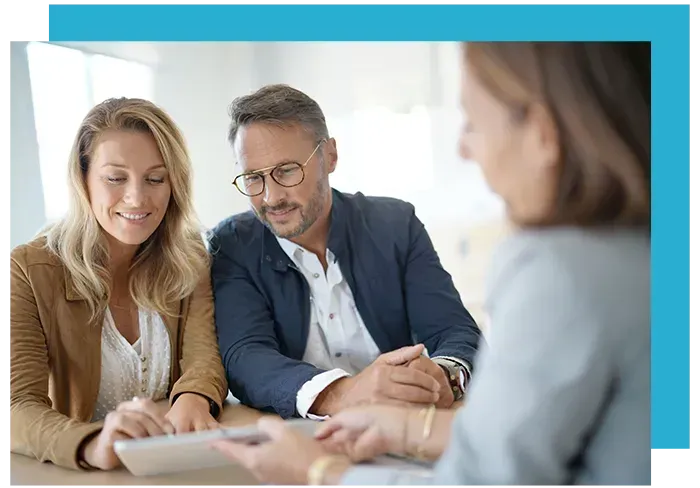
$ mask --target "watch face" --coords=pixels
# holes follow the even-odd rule
[[[461,366],[459,369],[459,381],[460,387],[463,393],[466,389],[466,385],[467,379],[466,374],[463,368]]]

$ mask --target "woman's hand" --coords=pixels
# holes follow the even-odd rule
[[[213,446],[229,458],[243,466],[253,473],[259,481],[269,484],[285,485],[294,484],[307,484],[308,471],[314,461],[321,457],[329,454],[322,444],[299,431],[285,424],[283,420],[276,418],[264,417],[258,421],[258,428],[271,439],[259,445],[246,445],[230,441],[217,441]],[[352,463],[348,459],[347,468]]]
[[[353,408],[342,411],[321,424],[316,434],[316,438],[323,442],[324,447],[332,452],[345,454],[354,462],[369,460],[385,453],[406,454],[407,426],[411,409],[393,406],[381,405],[370,406]]]
[[[120,466],[120,462],[113,449],[114,442],[118,440],[132,439],[171,434],[175,432],[174,428],[163,416],[155,403],[149,399],[135,399],[129,402],[123,402],[118,406],[116,411],[110,412],[106,417],[102,430],[85,444],[81,451],[81,458],[92,467],[104,470],[110,470]]]
[[[210,413],[210,401],[203,396],[193,393],[183,393],[177,397],[175,402],[165,416],[165,417],[175,428],[177,434],[195,431],[200,431],[218,428],[219,424]]]

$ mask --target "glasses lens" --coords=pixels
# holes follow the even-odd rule
[[[248,196],[254,196],[262,192],[264,184],[262,176],[254,174],[250,174],[246,175],[239,175],[234,181],[235,186],[237,187],[240,192]]]
[[[272,171],[272,176],[276,182],[283,186],[288,187],[296,186],[302,182],[304,177],[304,173],[302,167],[296,163],[289,163],[277,167]]]

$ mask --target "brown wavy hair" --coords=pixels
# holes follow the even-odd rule
[[[540,104],[548,110],[556,122],[561,150],[561,156],[556,203],[541,225],[577,225],[581,226],[613,224],[649,227],[650,223],[650,176],[651,46],[649,42],[471,42],[462,44],[467,66],[490,93],[511,109],[514,114],[524,114],[532,104]]]

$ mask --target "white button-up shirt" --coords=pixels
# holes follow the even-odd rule
[[[358,374],[376,360],[381,352],[365,325],[356,307],[352,292],[348,283],[343,276],[336,258],[330,250],[326,250],[327,269],[324,273],[323,265],[315,254],[286,239],[278,238],[279,244],[308,282],[310,289],[310,326],[306,349],[302,360],[318,368],[327,370],[308,381],[298,390],[296,405],[299,416],[307,418],[320,418],[308,412],[320,393],[333,382],[344,377]],[[467,364],[453,358],[448,358],[463,365],[468,370]]]

